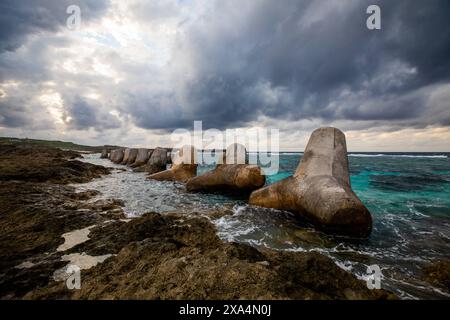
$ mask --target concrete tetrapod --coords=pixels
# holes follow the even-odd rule
[[[197,153],[196,149],[192,146],[183,146],[179,151],[172,154],[172,168],[151,175],[147,178],[162,181],[174,181],[185,182],[192,178],[196,176],[197,171],[197,167],[196,158]]]
[[[122,149],[116,149],[111,151],[111,155],[110,158],[113,163],[121,163],[123,159],[124,154],[124,150]]]
[[[131,148],[129,152],[128,158],[126,164],[129,165],[133,164],[135,161],[138,153],[138,149],[135,148]]]
[[[123,158],[120,164],[126,165],[130,154],[131,149],[130,148],[126,148],[125,147],[124,152]]]
[[[109,157],[109,154],[108,149],[104,148],[105,149],[102,149],[101,155],[100,157],[101,159],[105,159]]]
[[[133,168],[141,166],[146,164],[150,157],[153,150],[152,149],[140,148],[138,150],[135,162],[130,166],[133,167]]]
[[[372,227],[372,219],[369,211],[351,189],[345,135],[339,129],[327,127],[315,130],[311,136],[300,163],[294,175],[269,186],[255,191],[251,194],[249,202],[252,205],[291,211],[309,220],[326,231],[351,236],[366,237],[370,234]]]
[[[265,177],[262,170],[259,166],[246,164],[246,152],[245,147],[239,144],[232,144],[227,148],[226,155],[226,160],[224,164],[218,164],[214,170],[207,172],[200,176],[194,177],[188,181],[186,187],[188,191],[213,191],[217,190],[241,192],[248,192],[262,187],[265,183]]]
[[[145,167],[144,171],[149,173],[151,174],[159,172],[165,170],[168,162],[167,151],[167,149],[158,147],[154,149]]]

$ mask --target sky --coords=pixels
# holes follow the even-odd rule
[[[279,148],[286,151],[303,150],[312,131],[320,126],[334,126],[345,132],[349,151],[450,151],[450,0],[326,0],[252,0],[244,1],[222,0],[1,0],[0,5],[0,136],[8,136],[70,141],[92,145],[110,144],[141,147],[172,146],[171,133],[178,129],[193,130],[194,121],[202,121],[202,129],[232,130],[279,129]],[[374,3],[381,8],[381,30],[368,30],[366,8]],[[68,5],[79,5],[81,21],[78,29],[67,28]]]

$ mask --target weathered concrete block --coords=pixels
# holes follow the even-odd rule
[[[224,165],[218,165],[214,171],[207,172],[200,176],[188,180],[186,187],[188,191],[213,191],[217,190],[232,191],[240,191],[249,192],[258,188],[259,188],[265,184],[265,177],[260,167],[256,165],[239,164],[233,165],[222,164]]]
[[[214,170],[188,180],[186,187],[188,191],[212,191],[216,190],[249,192],[261,187],[265,184],[265,177],[260,167],[256,165],[250,165],[246,164],[246,152],[245,147],[239,144],[233,144],[228,147],[225,155],[226,159],[226,163],[217,165]]]
[[[372,219],[368,210],[352,190],[350,184],[349,169],[345,136],[339,129],[326,127],[315,130],[311,136],[301,161],[294,175],[276,183],[251,193],[249,204],[291,211],[311,221],[326,231],[352,236],[365,237],[370,234],[372,226]]]
[[[126,164],[129,165],[133,164],[135,161],[138,153],[138,149],[135,148],[131,148],[129,152],[128,158]]]
[[[100,158],[103,159],[107,159],[109,156],[109,150],[105,148],[102,150],[102,152]]]
[[[150,175],[149,179],[164,181],[173,181],[186,182],[191,178],[196,176],[197,170],[197,151],[194,147],[190,146],[183,146],[178,152],[172,153],[171,160],[172,158],[172,166],[170,169]]]
[[[135,162],[130,166],[133,167],[133,168],[145,165],[148,161],[153,151],[153,149],[141,148],[139,149],[138,149]]]
[[[111,151],[111,161],[115,163],[121,163],[123,159],[124,154],[124,150],[122,149],[116,149]]]
[[[121,164],[125,165],[127,163],[130,153],[131,149],[129,148],[125,148],[124,151],[123,160],[122,158]]]
[[[158,147],[159,148],[154,149],[145,167],[145,172],[147,172],[151,174],[159,172],[165,170],[168,162],[167,149]]]

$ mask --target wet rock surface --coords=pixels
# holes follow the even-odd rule
[[[107,168],[81,163],[78,170],[73,171],[71,156],[78,158],[79,154],[62,152],[58,150],[35,150],[31,152],[40,161],[28,161],[32,156],[23,157],[22,151],[12,151],[0,163],[7,170],[0,173],[0,293],[0,298],[7,299],[181,299],[230,299],[245,298],[290,299],[385,299],[395,297],[384,290],[368,290],[366,284],[340,268],[330,259],[317,253],[285,252],[254,248],[248,245],[222,242],[217,236],[215,227],[208,219],[174,213],[163,215],[151,212],[130,220],[125,218],[121,209],[123,203],[118,199],[96,200],[98,192],[94,190],[77,193],[74,187],[66,184],[81,181],[85,181],[109,172]],[[69,290],[64,281],[57,281],[55,276],[72,261],[82,262],[92,268],[81,270],[81,290]],[[56,170],[72,173],[61,175],[48,173]],[[28,179],[26,172],[37,172]],[[55,159],[58,164],[54,169]]]
[[[82,156],[76,152],[40,147],[30,147],[0,146],[0,227],[2,231],[0,235],[0,298],[18,298],[27,292],[39,286],[45,286],[50,280],[54,271],[67,264],[60,259],[63,252],[56,252],[57,248],[65,242],[62,234],[103,222],[114,217],[124,217],[119,203],[115,199],[107,206],[103,203],[88,202],[99,193],[94,190],[78,193],[68,183],[85,182],[109,173],[109,169],[70,159]]]
[[[55,148],[6,145],[0,145],[0,181],[17,180],[31,182],[52,182],[61,184],[74,183],[82,183],[109,173],[109,169],[76,160],[70,161],[69,160],[81,157],[81,154],[73,151],[63,151]]]
[[[439,261],[428,266],[423,269],[423,279],[434,286],[444,289],[448,293],[450,293],[450,260],[442,260],[444,261]]]
[[[267,250],[260,250],[246,245],[233,243],[223,243],[216,235],[216,230],[210,222],[203,218],[186,218],[176,214],[162,215],[155,213],[148,213],[129,222],[116,221],[92,230],[91,240],[72,249],[94,255],[100,255],[108,252],[116,254],[103,263],[82,273],[83,282],[80,290],[70,292],[60,283],[30,292],[26,297],[39,299],[62,297],[74,299],[260,299],[383,299],[394,297],[384,290],[370,290],[361,282],[345,271],[337,267],[332,260],[317,253],[278,252]]]

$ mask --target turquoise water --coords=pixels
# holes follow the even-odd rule
[[[350,154],[349,159],[352,188],[368,208],[373,216],[373,231],[368,241],[356,242],[325,235],[300,222],[288,215],[288,219],[281,217],[282,222],[267,218],[262,209],[243,206],[237,217],[223,217],[224,223],[232,226],[225,231],[235,236],[224,235],[225,238],[281,249],[304,251],[313,250],[325,253],[335,259],[341,266],[350,270],[362,278],[367,278],[366,269],[368,265],[379,264],[384,277],[383,286],[394,291],[404,298],[440,298],[449,296],[421,281],[421,269],[426,265],[440,259],[450,259],[450,159],[444,154]],[[267,177],[267,184],[276,182],[293,174],[303,154],[280,154],[280,169],[278,173]],[[239,226],[238,220],[247,221],[245,227]],[[241,229],[243,235],[236,234],[232,229]],[[258,219],[263,222],[254,223]]]
[[[326,235],[287,212],[250,206],[246,202],[246,198],[239,198],[218,194],[199,194],[186,192],[183,184],[148,180],[144,173],[135,173],[123,166],[113,164],[97,155],[87,155],[85,161],[125,169],[86,184],[78,185],[80,189],[98,189],[104,198],[119,198],[125,201],[125,212],[131,217],[140,215],[147,211],[166,212],[174,211],[206,216],[217,226],[219,236],[224,240],[247,243],[254,246],[263,246],[278,250],[305,251],[317,251],[330,257],[341,267],[364,279],[368,277],[367,266],[376,264],[381,268],[382,274],[381,286],[394,292],[404,299],[415,299],[450,298],[449,294],[431,286],[421,279],[421,271],[424,266],[442,259],[450,259],[450,159],[442,154],[350,154],[349,158],[352,188],[371,212],[373,219],[373,232],[367,240],[358,241]],[[273,183],[291,175],[295,171],[302,154],[282,153],[279,159],[279,173],[267,177],[267,183]],[[198,174],[211,170],[214,166],[199,166]]]

